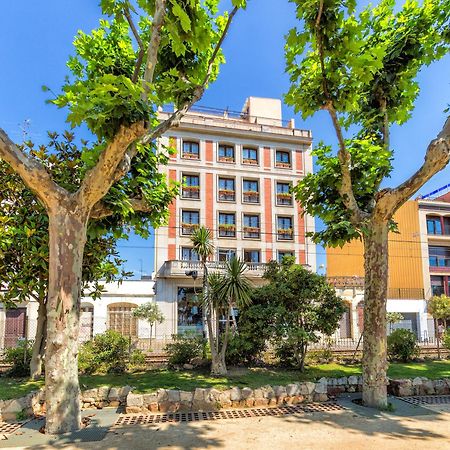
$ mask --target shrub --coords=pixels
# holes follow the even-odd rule
[[[139,369],[140,368],[145,368],[146,362],[145,358],[145,354],[140,350],[139,349],[135,349],[131,354],[129,360],[129,368]]]
[[[172,335],[173,342],[170,343],[165,346],[165,350],[169,356],[169,365],[171,366],[189,363],[193,358],[202,358],[204,353],[205,339],[201,336],[190,333],[186,333],[184,334]]]
[[[443,334],[442,338],[442,342],[444,347],[450,350],[450,330],[448,330]]]
[[[19,342],[18,347],[13,348],[9,348],[5,350],[5,362],[13,366],[8,370],[8,376],[25,377],[30,376],[30,362],[32,354],[32,342],[28,341]]]
[[[412,360],[419,356],[420,351],[418,345],[416,341],[416,335],[412,331],[405,329],[397,329],[390,334],[387,339],[388,351],[388,355],[391,360],[399,360],[403,362],[407,362]]]
[[[79,356],[79,368],[80,372],[88,374],[97,373],[121,373],[125,371],[127,367],[128,351],[129,346],[128,339],[119,333],[113,330],[109,330],[104,333],[96,335],[92,340],[83,344],[80,349]]]

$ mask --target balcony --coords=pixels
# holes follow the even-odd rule
[[[247,239],[259,239],[260,237],[260,227],[246,226],[244,226],[243,229],[243,237]]]
[[[219,201],[235,201],[235,190],[227,189],[219,189],[218,193],[218,197]]]
[[[243,158],[242,160],[242,164],[249,165],[258,165],[258,161],[257,159],[247,158]]]
[[[200,225],[197,223],[182,223],[181,225],[182,235],[191,235]]]
[[[259,192],[257,191],[244,191],[243,194],[243,202],[246,203],[259,203]]]
[[[219,156],[218,159],[219,162],[230,163],[235,163],[235,158],[231,156]]]
[[[277,193],[276,196],[276,202],[278,206],[292,206],[293,202],[293,199],[292,194],[288,193]]]
[[[236,235],[236,225],[232,224],[219,224],[218,229],[219,227],[219,237],[235,237]]]
[[[291,228],[278,228],[277,231],[277,236],[278,240],[293,240],[293,229]]]
[[[203,274],[203,267],[201,262],[188,260],[174,260],[170,261],[166,261],[160,271],[158,275],[163,278],[188,278],[186,272],[192,271],[194,270],[198,272],[198,277],[201,278]],[[244,275],[250,278],[259,278],[263,276],[266,268],[266,263],[246,263],[246,268]],[[208,270],[208,272],[225,273],[227,265],[227,262],[223,261],[209,261],[206,263]]]
[[[284,162],[276,161],[275,166],[277,168],[291,169],[292,167],[291,163],[287,162]]]
[[[199,154],[197,153],[186,152],[182,152],[182,158],[187,159],[195,160],[199,160]]]
[[[200,187],[198,186],[183,186],[182,189],[182,198],[193,199],[199,199],[200,197]]]

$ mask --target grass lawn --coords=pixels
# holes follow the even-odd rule
[[[230,370],[229,377],[215,378],[210,377],[208,371],[178,371],[160,370],[127,374],[80,376],[80,384],[82,389],[94,388],[101,386],[121,386],[130,385],[135,387],[137,392],[150,392],[159,388],[189,390],[193,390],[197,387],[203,388],[214,387],[218,389],[224,389],[233,386],[256,388],[265,385],[285,385],[293,382],[313,380],[323,377],[340,377],[361,374],[360,366],[352,366],[333,363],[311,366],[303,373],[293,370],[273,368],[235,368]],[[423,376],[431,379],[450,378],[450,360],[444,361],[432,361],[424,363],[411,363],[407,364],[393,363],[389,366],[388,375],[393,378],[413,378],[417,376]],[[31,391],[43,386],[43,381],[34,382],[22,379],[6,378],[0,378],[0,399],[8,399],[20,397]]]

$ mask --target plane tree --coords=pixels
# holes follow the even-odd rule
[[[390,128],[394,125],[404,125],[412,114],[419,89],[416,78],[419,71],[448,53],[450,38],[450,2],[446,0],[424,0],[420,5],[414,1],[406,1],[401,8],[397,8],[394,0],[384,0],[357,13],[355,0],[292,0],[295,4],[299,26],[288,33],[286,44],[286,61],[291,84],[285,100],[306,118],[320,111],[326,111],[330,117],[338,143],[337,151],[333,152],[332,146],[321,143],[314,150],[319,169],[317,173],[306,176],[294,189],[296,197],[307,212],[321,219],[326,227],[313,235],[314,241],[329,246],[343,245],[353,239],[362,239],[364,243],[365,277],[363,352],[363,400],[365,405],[383,408],[387,405],[386,303],[388,274],[388,232],[395,229],[393,217],[398,208],[413,195],[435,174],[445,168],[450,159],[450,119],[446,122],[436,138],[431,140],[426,151],[423,165],[411,176],[395,188],[384,187],[383,181],[392,173],[393,150],[390,140]],[[411,152],[418,151],[411,141]]]
[[[218,16],[218,0],[136,0],[102,0],[100,26],[89,34],[80,31],[74,40],[75,54],[68,61],[70,76],[51,102],[67,110],[67,121],[74,127],[88,127],[93,140],[82,147],[83,166],[75,187],[59,183],[52,174],[32,153],[21,148],[11,140],[4,130],[0,128],[0,157],[18,174],[44,207],[48,216],[49,248],[47,312],[47,341],[45,357],[46,433],[56,434],[77,430],[81,425],[77,364],[82,264],[89,222],[93,218],[106,220],[116,213],[138,218],[140,214],[149,214],[157,222],[166,209],[153,204],[152,184],[165,183],[146,163],[157,157],[156,140],[172,126],[176,126],[192,105],[200,99],[207,86],[217,77],[219,66],[223,59],[221,47],[232,20],[239,8],[245,7],[245,0],[232,0],[233,10]],[[165,120],[158,120],[158,108],[172,102],[175,111]],[[139,228],[139,220],[134,220],[132,225]]]

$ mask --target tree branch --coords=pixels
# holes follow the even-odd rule
[[[56,183],[46,169],[40,162],[24,153],[17,145],[12,142],[4,130],[0,128],[0,158],[7,162],[20,177],[29,188],[33,191],[46,207],[48,207],[61,201],[65,197],[70,194]]]
[[[161,31],[164,21],[166,13],[166,0],[156,0],[155,8],[155,12],[153,17],[152,32],[147,50],[147,57],[144,75],[144,95],[147,99],[149,92],[151,83],[153,82],[155,67],[156,69],[159,48],[161,37]]]
[[[437,173],[445,168],[450,160],[450,116],[439,134],[437,138],[430,142],[427,149],[422,167],[407,180],[395,188],[382,190],[378,195],[376,208],[377,212],[389,220],[400,206],[412,196],[428,181]]]
[[[353,224],[360,224],[365,215],[358,205],[353,190],[350,167],[351,167],[351,156],[346,147],[341,125],[340,125],[336,110],[334,106],[332,97],[328,89],[327,77],[325,67],[325,59],[322,35],[320,28],[320,24],[323,13],[324,0],[320,0],[318,14],[315,23],[316,38],[321,69],[322,87],[326,102],[323,108],[327,110],[330,114],[339,144],[338,157],[340,165],[342,177],[341,185],[339,188],[339,193],[346,207],[349,211],[351,215],[351,220]]]
[[[107,204],[102,201],[98,201],[94,206],[91,211],[90,215],[90,219],[99,220],[114,215],[115,213]],[[150,213],[154,209],[144,199],[134,198],[130,198],[128,201],[130,202],[132,209],[136,212],[145,212]]]
[[[139,73],[145,53],[145,48],[141,38],[137,29],[132,19],[130,11],[128,5],[124,9],[124,15],[127,21],[134,36],[139,47],[139,51],[132,78],[132,82],[135,83],[138,79]]]
[[[129,146],[135,141],[143,136],[145,132],[145,128],[143,122],[139,122],[128,126],[121,126],[111,142],[107,146],[105,150],[100,154],[97,164],[87,172],[76,195],[79,202],[88,206],[92,207],[107,194],[112,184],[116,181],[116,173],[119,165],[123,159]]]
[[[181,119],[187,112],[191,108],[193,104],[200,100],[205,90],[211,76],[214,63],[226,36],[233,19],[239,8],[235,7],[230,13],[223,31],[208,62],[208,68],[204,78],[202,84],[197,86],[194,90],[193,95],[190,100],[186,101],[183,106],[173,113],[169,118],[162,122],[142,139],[142,143],[146,144],[159,137],[170,128],[178,125]]]

